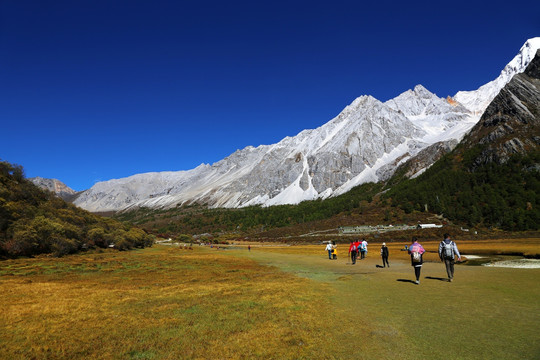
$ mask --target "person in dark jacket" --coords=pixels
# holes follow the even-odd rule
[[[388,247],[387,248],[386,243],[383,242],[382,244],[381,251],[381,255],[383,263],[383,267],[386,267],[387,264],[389,268],[388,258],[389,254]]]
[[[411,244],[409,247],[408,252],[411,256],[411,265],[414,266],[416,279],[415,283],[418,285],[419,283],[421,269],[423,262],[423,254],[425,250],[422,245],[417,242],[417,238],[413,236]]]

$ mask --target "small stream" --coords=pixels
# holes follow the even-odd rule
[[[462,257],[467,259],[464,265],[474,266],[478,266],[501,267],[510,268],[533,269],[540,268],[540,259],[530,259],[519,256],[497,255],[462,255]]]

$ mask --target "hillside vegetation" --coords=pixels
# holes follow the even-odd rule
[[[115,249],[124,250],[149,246],[153,243],[153,237],[142,230],[115,220],[101,217],[90,213],[65,202],[52,193],[41,190],[25,178],[23,167],[0,160],[0,258],[35,255],[49,253],[59,256],[93,248],[105,248],[114,244]]]
[[[203,206],[194,205],[178,207],[174,209],[154,210],[144,208],[133,211],[117,214],[116,218],[125,221],[129,221],[142,226],[148,230],[162,234],[194,234],[207,232],[212,233],[218,231],[249,233],[262,231],[277,228],[282,228],[311,223],[324,222],[339,214],[358,214],[372,207],[375,201],[374,196],[382,190],[382,184],[369,183],[360,186],[343,195],[323,200],[305,201],[297,205],[283,205],[268,207],[254,206],[236,209],[209,209]]]
[[[471,226],[495,227],[511,231],[538,230],[540,222],[540,182],[537,164],[540,164],[540,152],[536,151],[525,156],[515,155],[503,164],[490,163],[472,168],[472,163],[481,150],[479,146],[468,150],[457,149],[437,162],[417,179],[399,181],[383,196],[392,201],[392,205],[400,208],[407,212],[428,210],[443,215],[448,218]]]

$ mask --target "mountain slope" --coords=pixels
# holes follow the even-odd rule
[[[460,91],[454,96],[454,100],[458,101],[475,114],[481,115],[494,98],[505,85],[511,80],[513,76],[524,71],[524,70],[535,56],[536,52],[540,47],[540,37],[528,39],[517,54],[504,68],[496,79],[482,86],[478,89],[473,91]]]
[[[416,169],[411,175],[424,170],[445,151],[453,148],[480,118],[475,106],[469,109],[461,104],[438,97],[421,86],[418,86],[384,103],[370,96],[361,96],[348,106],[335,118],[316,129],[303,131],[294,137],[288,137],[276,144],[245,148],[212,165],[204,164],[190,171],[139,174],[127,178],[98,183],[77,198],[75,204],[91,211],[114,211],[140,207],[168,208],[183,204],[197,203],[215,207],[226,207],[230,208],[257,205],[295,204],[305,200],[310,200],[343,194],[359,184],[386,180],[391,177],[399,166],[421,153]],[[536,41],[529,41],[530,46],[524,46],[518,57],[523,60],[516,63],[505,73],[524,71],[519,66],[528,63],[528,53],[532,46],[540,46]],[[457,96],[466,100],[473,98],[482,100],[484,96],[490,96],[492,92],[478,91],[467,97]],[[503,84],[506,78],[497,79],[497,86]],[[489,86],[492,91],[496,86]]]
[[[128,178],[99,183],[79,196],[75,203],[91,211],[121,210],[131,207],[168,207],[184,203],[206,203],[213,207],[236,207],[260,204],[269,205],[292,203],[343,193],[366,181],[377,181],[389,175],[384,166],[399,159],[409,158],[428,146],[435,137],[416,125],[403,114],[396,103],[392,104],[397,110],[369,96],[361,96],[346,108],[334,119],[317,129],[304,131],[294,137],[287,137],[277,144],[245,148],[212,165],[202,165],[192,171],[145,174],[140,174]],[[469,116],[465,109],[459,109],[457,117],[446,114],[431,115],[439,118],[439,127],[448,131],[449,136],[462,137],[463,132],[452,133],[453,126]],[[467,121],[467,128],[473,125],[474,121]],[[413,119],[418,122],[426,119]]]
[[[485,111],[481,119],[464,141],[465,146],[472,147],[479,144],[483,150],[475,157],[472,167],[475,167],[491,163],[501,164],[507,162],[510,157],[516,154],[524,155],[537,150],[540,143],[540,49],[534,59],[529,65],[524,73],[516,75],[499,93]]]
[[[449,218],[475,225],[496,226],[508,230],[537,230],[540,222],[540,50],[530,63],[524,73],[515,75],[488,106],[480,120],[457,147],[418,178],[399,183],[384,195],[392,199],[393,203],[403,208],[422,210],[427,206],[430,211],[440,213]]]
[[[50,191],[54,193],[61,198],[68,201],[78,192],[70,188],[62,182],[56,179],[47,179],[40,177],[35,177],[27,179],[37,186],[42,189]]]

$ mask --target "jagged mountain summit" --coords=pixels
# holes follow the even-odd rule
[[[498,85],[501,89],[510,79],[500,76],[487,92],[480,89],[464,97],[459,93],[452,99],[440,98],[420,85],[384,103],[370,96],[361,96],[343,110],[338,116],[316,129],[306,130],[293,137],[287,137],[276,144],[245,148],[212,165],[203,164],[193,170],[185,171],[140,174],[125,178],[98,183],[77,198],[75,204],[91,211],[116,211],[139,207],[164,208],[193,203],[206,204],[211,207],[240,207],[252,205],[268,206],[282,204],[290,204],[341,194],[362,183],[385,180],[391,177],[397,167],[419,155],[419,163],[409,175],[413,176],[428,167],[443,153],[452,149],[479,120],[480,114],[477,105],[486,101],[482,96],[490,96]],[[533,46],[540,47],[540,41],[531,39],[522,47],[521,51],[507,67],[516,73],[522,72],[532,57],[528,55]],[[459,98],[473,101],[459,102]]]
[[[513,76],[524,71],[535,55],[540,46],[540,36],[527,40],[518,53],[504,68],[496,79],[482,86],[478,89],[473,91],[460,91],[452,98],[460,103],[480,117],[487,107],[503,87],[511,80]]]
[[[480,120],[463,140],[463,144],[468,148],[479,145],[482,149],[472,161],[472,166],[476,167],[491,163],[500,164],[506,163],[510,157],[516,154],[525,155],[538,151],[540,147],[540,49],[523,73],[518,74],[511,79],[507,85],[503,88],[486,109]]]

